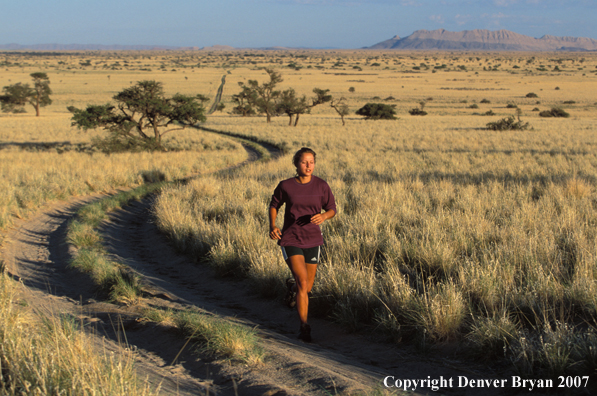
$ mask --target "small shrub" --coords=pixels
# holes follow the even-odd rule
[[[465,104],[469,102],[465,99],[463,100],[461,100],[460,103]]]
[[[349,87],[348,91],[351,93],[354,93],[355,92],[355,88],[353,87]]]
[[[471,330],[467,337],[483,354],[498,357],[515,339],[515,337],[518,333],[515,323],[505,315],[494,314],[493,317],[482,318],[474,318]]]
[[[162,151],[166,149],[153,139],[144,140],[133,136],[124,136],[117,134],[111,134],[105,138],[99,136],[91,138],[92,146],[107,154],[123,152]]]
[[[388,97],[383,100],[386,101],[392,101],[396,99],[392,96],[388,96]]]
[[[427,112],[421,109],[417,108],[412,108],[414,109],[409,110],[409,114],[414,116],[417,115],[424,116],[428,114]]]
[[[492,116],[496,114],[491,110],[490,110],[488,111],[482,115],[488,116]]]
[[[524,123],[519,120],[517,122],[514,116],[510,116],[495,122],[491,122],[486,125],[486,129],[491,130],[502,131],[507,130],[525,130],[530,128],[529,123]]]
[[[159,170],[153,169],[155,170],[149,170],[141,171],[140,175],[145,183],[154,183],[166,181],[166,174],[160,170]]]
[[[375,96],[370,99],[374,100],[380,100],[382,99],[378,96]]]
[[[480,107],[476,104],[470,104],[472,105],[468,106],[468,108],[474,109],[478,109]]]
[[[518,106],[517,105],[512,103],[508,103],[506,107],[507,108],[518,108]]]
[[[481,100],[480,103],[487,104],[491,103],[490,102],[489,100],[484,98],[484,99]]]
[[[566,100],[568,101],[564,101],[563,104],[573,104],[577,103],[573,100]]]
[[[560,88],[561,87],[557,86],[556,85],[555,90],[560,90]]]
[[[367,119],[371,119],[375,120],[382,119],[386,119],[390,120],[392,119],[396,119],[395,115],[396,111],[395,109],[395,105],[391,105],[379,103],[367,103],[366,105],[356,111],[356,114],[363,116]]]
[[[534,112],[540,111],[540,109],[536,107],[531,110]]]
[[[525,95],[527,96],[525,97],[530,98],[538,98],[538,95],[532,92]]]
[[[119,267],[117,274],[114,278],[109,295],[109,299],[112,301],[122,303],[126,305],[133,305],[139,302],[143,291],[142,288],[139,277],[135,275],[132,271],[124,267]]]
[[[539,116],[544,117],[554,117],[567,118],[570,116],[567,112],[560,108],[552,108],[551,110],[547,110],[539,112]]]

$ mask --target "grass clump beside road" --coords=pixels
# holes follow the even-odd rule
[[[194,343],[198,351],[207,354],[234,360],[253,365],[262,363],[265,357],[265,353],[259,343],[255,330],[246,326],[234,323],[228,320],[192,310],[175,311],[151,308],[144,311],[143,315],[147,319],[161,324],[174,326],[190,341]]]
[[[100,395],[156,395],[159,391],[151,388],[136,376],[133,353],[123,348],[116,352],[109,351],[94,342],[93,338],[80,329],[80,325],[71,317],[35,312],[26,306],[26,302],[17,298],[18,290],[22,285],[14,282],[3,271],[0,275],[0,360],[2,370],[2,380],[0,384],[0,392],[4,395],[55,395],[62,394],[83,395],[87,394]]]
[[[137,302],[141,298],[142,289],[138,278],[128,267],[109,258],[102,244],[102,239],[97,229],[100,223],[106,218],[109,212],[141,198],[158,190],[163,187],[165,183],[153,183],[128,191],[122,192],[83,207],[78,211],[77,218],[69,223],[67,241],[78,249],[70,265],[82,272],[88,273],[100,292],[112,301],[130,304]]]

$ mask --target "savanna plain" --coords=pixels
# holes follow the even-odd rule
[[[354,332],[370,332],[390,343],[416,344],[424,354],[456,350],[473,364],[496,362],[502,372],[515,372],[526,377],[589,376],[594,380],[597,363],[597,146],[597,55],[590,53],[503,53],[347,51],[234,51],[142,52],[0,53],[0,86],[30,81],[29,73],[43,71],[49,76],[53,102],[36,117],[31,107],[26,114],[0,114],[0,229],[4,230],[49,202],[136,186],[152,180],[155,175],[167,181],[194,174],[204,174],[186,184],[163,187],[153,206],[154,220],[180,250],[199,256],[217,272],[245,278],[266,298],[282,297],[288,271],[275,244],[268,237],[267,206],[278,181],[294,176],[291,154],[304,145],[317,151],[316,174],[329,182],[338,203],[338,215],[321,227],[326,241],[310,308],[314,315],[328,317]],[[202,94],[213,100],[224,76],[222,108],[207,117],[204,127],[243,136],[282,148],[285,154],[273,161],[253,163],[220,175],[209,172],[245,161],[247,153],[236,139],[192,128],[170,134],[167,152],[104,153],[93,148],[92,139],[103,134],[102,130],[83,132],[71,126],[71,114],[65,108],[107,103],[119,91],[142,80],[159,80],[167,93]],[[336,100],[343,98],[350,111],[343,122],[329,103],[316,106],[293,127],[286,117],[242,116],[232,113],[240,83],[268,81],[267,67],[282,74],[277,89],[295,88],[297,95],[313,96],[313,88],[327,89]],[[5,346],[19,333],[35,330],[20,324],[12,312],[26,308],[11,303],[11,281],[5,278],[1,335]],[[394,106],[397,120],[365,120],[354,111],[371,102]],[[489,130],[487,124],[512,116],[529,125],[524,130]],[[538,113],[555,108],[564,110],[570,117],[542,117]],[[425,110],[426,115],[410,115],[411,109]]]

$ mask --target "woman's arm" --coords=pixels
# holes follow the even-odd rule
[[[269,235],[271,239],[276,240],[277,240],[281,239],[281,235],[282,235],[280,230],[276,225],[276,220],[278,212],[276,208],[272,207],[269,208],[270,232]]]
[[[336,213],[335,210],[332,209],[320,214],[317,214],[311,217],[311,223],[313,223],[319,225],[323,223],[325,221],[330,219],[334,217]]]

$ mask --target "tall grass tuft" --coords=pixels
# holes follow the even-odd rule
[[[89,274],[98,291],[112,301],[131,305],[139,302],[143,291],[139,277],[124,265],[109,258],[102,244],[102,239],[97,228],[106,217],[108,212],[127,204],[132,201],[154,192],[163,187],[164,183],[156,183],[142,186],[132,190],[121,192],[85,206],[78,211],[77,217],[68,224],[67,241],[78,249],[70,264],[70,267]]]
[[[210,354],[222,358],[230,359],[253,365],[264,363],[265,353],[260,345],[255,331],[247,326],[231,322],[230,320],[191,310],[176,311],[151,308],[144,311],[144,316],[149,320],[168,325],[173,325],[194,343],[199,352]]]
[[[25,305],[17,296],[19,286],[5,274],[0,274],[0,339],[2,347],[0,351],[0,360],[2,371],[2,380],[0,393],[8,395],[37,394],[43,395],[66,394],[124,395],[155,395],[160,389],[153,389],[136,376],[133,353],[125,349],[115,353],[98,344],[80,328],[80,324],[71,317],[52,314],[45,315],[34,311]]]

